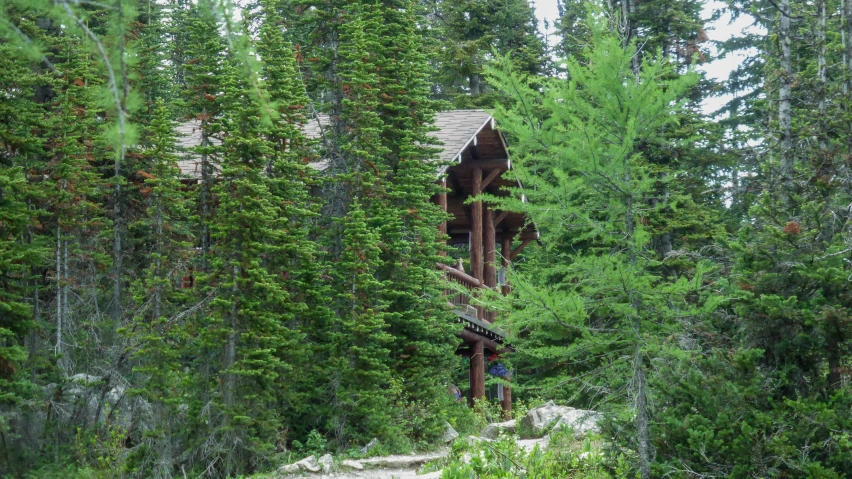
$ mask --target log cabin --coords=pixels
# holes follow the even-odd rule
[[[504,177],[504,173],[512,168],[505,139],[492,116],[484,110],[456,110],[437,113],[435,121],[436,130],[430,133],[437,140],[439,151],[436,160],[436,179],[448,190],[433,200],[450,214],[451,219],[440,226],[459,265],[438,264],[449,283],[445,294],[462,328],[458,334],[460,344],[456,353],[469,358],[469,402],[486,397],[485,378],[488,358],[510,350],[500,329],[494,326],[497,314],[476,303],[483,290],[490,289],[507,294],[510,289],[505,275],[508,266],[528,244],[538,238],[538,233],[522,214],[501,210],[484,201],[474,201],[484,193],[500,197],[509,195],[507,188],[520,186],[517,182]],[[196,123],[190,122],[179,125],[180,146],[186,149],[200,145],[201,139]],[[200,176],[200,159],[186,156],[178,165],[188,182],[197,181]],[[329,117],[319,115],[304,126],[305,136],[310,139],[320,139]],[[511,389],[503,385],[499,398],[506,415],[511,409]],[[325,162],[319,161],[310,165],[320,171],[325,170]],[[467,272],[457,257],[467,255]]]

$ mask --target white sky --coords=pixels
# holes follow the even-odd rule
[[[730,24],[730,15],[726,13],[718,20],[709,24],[707,33],[711,40],[722,41],[742,32],[749,27],[751,20],[741,17],[734,23]],[[708,77],[720,81],[727,80],[728,74],[745,58],[743,53],[735,55],[730,55],[726,58],[719,59],[701,66],[701,70],[705,72]],[[546,18],[552,25],[553,21],[558,18],[557,0],[530,0],[531,4],[535,7],[536,13],[541,23],[540,27],[543,31],[543,22]],[[709,98],[704,101],[704,108],[707,113],[711,113],[720,107],[729,99],[730,95],[721,97]],[[724,3],[716,0],[709,0],[703,11],[703,17],[708,20],[715,9],[724,8]]]

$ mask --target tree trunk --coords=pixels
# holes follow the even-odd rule
[[[117,159],[115,175],[113,179],[115,183],[114,190],[114,213],[113,236],[113,318],[116,322],[121,320],[121,301],[122,287],[121,283],[122,271],[122,250],[121,227],[122,223],[121,208],[120,204],[121,200],[121,189],[119,173],[119,164]]]
[[[237,266],[234,266],[232,280],[233,281],[230,311],[228,315],[230,330],[227,335],[223,357],[223,363],[222,367],[225,374],[223,385],[223,403],[229,408],[233,405],[236,392],[236,374],[229,370],[235,365],[237,352],[238,323],[237,316],[237,306],[239,290],[238,284],[239,278],[239,270]]]
[[[201,156],[201,188],[200,197],[201,219],[201,232],[200,239],[202,256],[201,269],[203,272],[207,272],[209,251],[210,247],[209,242],[209,226],[208,224],[210,212],[210,184],[212,180],[210,170],[209,159],[206,149]],[[208,125],[205,120],[201,125],[202,141],[201,146],[205,148],[210,145],[209,136]]]
[[[642,329],[641,303],[635,292],[631,290],[629,294],[631,306],[633,310],[633,329],[636,336],[634,349],[633,370],[632,382],[634,387],[636,415],[637,438],[641,479],[651,479],[650,461],[650,449],[649,416],[647,408],[646,393],[647,388],[645,370],[641,350],[643,340]],[[638,267],[637,257],[638,253],[635,236],[635,226],[634,199],[629,192],[625,198],[625,220],[626,238],[628,242],[630,264],[634,270]],[[625,173],[624,181],[627,191],[633,191],[629,186],[632,181],[632,174],[629,163],[631,158],[627,156],[624,161]]]
[[[469,79],[470,87],[470,93],[473,97],[481,95],[481,80],[478,74],[472,74]]]
[[[649,418],[647,406],[647,398],[646,394],[647,386],[646,378],[639,340],[637,342],[634,353],[634,363],[633,380],[635,389],[637,438],[639,452],[640,472],[642,479],[651,479],[650,458],[650,447]],[[637,325],[637,333],[641,329],[641,320],[637,317],[636,321]]]
[[[841,34],[842,56],[843,75],[844,80],[842,83],[844,96],[850,93],[849,83],[852,79],[849,75],[848,68],[849,63],[848,59],[847,40],[848,19],[847,12],[847,0],[841,0],[840,4],[841,24],[840,32]]]
[[[827,377],[830,390],[839,390],[842,384],[841,367],[841,356],[838,338],[838,334],[832,334],[833,331],[826,333],[826,352],[828,367],[828,373]]]
[[[780,0],[780,18],[778,34],[781,51],[781,73],[779,89],[779,99],[778,116],[780,131],[780,139],[781,157],[780,172],[784,190],[788,190],[794,173],[794,166],[792,146],[791,109],[791,89],[793,77],[791,53],[790,14],[790,0]]]
[[[62,301],[62,249],[61,228],[57,224],[56,241],[56,253],[55,257],[56,261],[56,306],[57,310],[56,325],[57,329],[55,346],[54,351],[54,356],[59,356],[61,353],[63,320]]]
[[[845,79],[844,86],[844,93],[848,94],[852,92],[852,0],[844,0],[842,9],[843,23],[842,33],[843,53],[844,75]]]
[[[153,321],[157,321],[161,315],[162,286],[159,280],[165,276],[161,270],[161,256],[163,253],[163,234],[162,205],[162,200],[158,197],[154,199],[157,201],[156,219],[157,231],[157,247],[158,255],[155,261],[155,276],[157,280],[155,287],[152,309],[152,317]]]
[[[827,83],[826,50],[826,23],[827,17],[825,0],[818,0],[817,7],[819,17],[818,22],[818,29],[817,33],[819,46],[818,49],[818,78],[820,91],[819,95],[819,147],[823,156],[827,148],[827,127],[826,123]]]

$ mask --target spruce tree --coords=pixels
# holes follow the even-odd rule
[[[332,347],[328,373],[331,392],[330,403],[331,409],[328,425],[342,446],[372,437],[381,437],[387,440],[406,431],[395,428],[393,404],[399,385],[394,383],[389,358],[392,337],[387,331],[387,303],[379,299],[390,285],[376,279],[375,275],[380,263],[380,238],[375,229],[370,227],[359,202],[356,198],[349,212],[342,222],[343,247],[339,261],[335,264],[335,310],[339,316],[333,328],[325,333],[329,335]]]
[[[464,0],[460,1],[441,1],[436,7],[438,19],[434,26],[442,32],[440,48],[440,69],[435,81],[439,98],[449,100],[457,108],[473,108],[492,107],[497,99],[490,90],[483,71],[495,51],[501,55],[510,54],[520,70],[530,74],[544,73],[547,68],[546,46],[537,28],[537,21],[533,9],[527,0]]]
[[[288,371],[291,359],[301,356],[301,332],[288,328],[293,313],[285,266],[277,262],[293,253],[293,239],[288,237],[291,220],[280,211],[285,199],[271,193],[266,159],[275,157],[275,146],[267,136],[268,124],[264,119],[264,107],[255,93],[254,82],[238,60],[230,58],[224,66],[223,83],[223,136],[221,174],[212,190],[217,206],[211,222],[211,252],[208,272],[198,276],[199,285],[212,299],[203,320],[198,346],[201,356],[213,361],[208,375],[198,378],[206,381],[209,404],[197,403],[193,406],[196,418],[210,417],[202,424],[208,435],[202,447],[205,461],[216,461],[224,475],[252,469],[266,460],[284,426],[280,407],[286,403],[289,394],[288,385],[279,378]]]
[[[30,199],[25,176],[21,167],[7,164],[8,158],[0,161],[0,392],[0,432],[7,440],[0,452],[4,465],[0,467],[0,473],[11,473],[22,456],[8,446],[19,440],[24,431],[18,413],[36,409],[39,398],[37,386],[32,383],[32,376],[26,367],[28,354],[24,341],[30,332],[35,330],[37,325],[33,315],[33,306],[30,295],[32,267],[44,261],[47,251],[40,245],[27,240],[28,234],[37,223],[37,214],[27,206]],[[9,138],[0,133],[0,145],[10,147]]]
[[[135,236],[146,239],[144,250],[148,262],[132,289],[137,313],[125,332],[134,351],[133,360],[137,394],[148,402],[153,410],[141,439],[144,443],[136,460],[142,469],[151,473],[152,477],[170,477],[186,432],[177,426],[181,416],[180,410],[188,395],[182,357],[187,354],[188,326],[189,316],[182,314],[193,296],[185,287],[184,278],[191,274],[191,259],[189,255],[193,242],[190,219],[191,203],[180,180],[180,172],[177,166],[175,127],[171,112],[160,98],[151,126],[145,131],[150,147],[142,153],[151,170],[145,182],[146,216],[129,226]]]
[[[428,62],[417,26],[417,7],[410,1],[387,2],[382,14],[381,55],[378,67],[380,96],[378,110],[383,119],[382,142],[389,151],[382,160],[388,172],[384,178],[386,201],[373,212],[384,249],[380,257],[383,261],[378,278],[390,282],[385,294],[389,304],[389,326],[394,338],[393,349],[396,354],[395,368],[402,379],[412,411],[434,411],[448,378],[447,373],[456,341],[453,315],[447,309],[443,294],[443,287],[434,265],[443,259],[439,254],[444,238],[439,238],[438,227],[445,219],[445,215],[431,199],[442,191],[437,179],[434,141],[429,135],[437,103],[429,100]],[[410,434],[425,435],[440,433],[440,422],[427,416]]]
[[[206,271],[209,259],[210,241],[210,223],[214,210],[214,202],[211,195],[214,179],[218,174],[220,132],[221,98],[222,79],[225,57],[225,39],[220,35],[214,3],[208,1],[190,5],[187,11],[178,16],[186,23],[175,26],[186,38],[181,53],[185,62],[176,68],[183,81],[181,118],[194,122],[201,140],[199,145],[192,147],[190,152],[198,161],[198,171],[193,172],[200,180],[197,190],[198,228],[197,236],[201,252],[198,264],[200,271]]]

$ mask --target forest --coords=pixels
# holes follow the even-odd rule
[[[435,450],[448,423],[464,436],[550,401],[599,413],[600,432],[578,443],[554,433],[549,450],[525,454],[504,439],[464,457],[456,440],[442,478],[847,478],[852,470],[852,2],[840,0],[557,0],[560,17],[542,26],[529,0],[3,0],[0,4],[0,478],[174,478],[275,477],[277,467],[312,453],[356,458],[368,442],[382,455]],[[468,394],[468,360],[457,354],[461,325],[446,296],[450,286],[439,264],[464,266],[472,246],[446,242],[448,214],[441,206],[436,114],[456,110],[484,110],[492,114],[509,148],[512,188],[478,197],[490,207],[522,215],[538,237],[502,271],[511,287],[470,301],[493,312],[511,350],[500,358],[501,373],[488,378],[489,389],[511,384],[514,410],[507,414],[490,395],[469,406],[446,392],[455,383]],[[752,29],[723,41],[710,41],[709,23],[724,16],[751,21]],[[701,66],[731,54],[745,58],[724,82],[712,80]],[[707,99],[723,99],[722,109],[707,112]],[[319,135],[305,131],[324,117]]]

